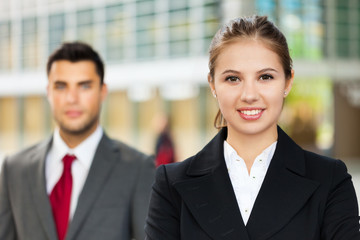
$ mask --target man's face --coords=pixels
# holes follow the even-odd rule
[[[102,102],[105,98],[107,93],[107,88],[105,84],[101,85],[99,75],[97,74],[95,64],[91,61],[84,61],[72,62],[65,60],[54,61],[51,67],[48,77],[48,85],[47,92],[48,98],[52,111],[55,120],[59,126],[60,130],[60,134],[75,135],[90,135],[96,128],[99,122],[99,116]]]

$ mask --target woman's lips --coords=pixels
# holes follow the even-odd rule
[[[240,117],[244,119],[245,120],[258,120],[262,115],[265,109],[255,108],[251,108],[253,109],[241,109],[237,110],[239,113]]]

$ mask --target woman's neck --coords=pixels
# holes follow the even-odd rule
[[[264,151],[268,147],[277,140],[278,135],[276,126],[274,129],[269,129],[268,131],[257,134],[248,135],[240,133],[234,129],[228,128],[228,133],[226,141],[232,146],[240,157],[244,160],[247,167],[249,173],[250,173],[251,168],[256,157]]]

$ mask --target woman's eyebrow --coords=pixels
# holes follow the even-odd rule
[[[277,72],[279,72],[275,69],[271,68],[265,68],[263,69],[262,69],[258,71],[257,70],[257,74],[258,74],[270,71]]]
[[[230,73],[237,74],[241,74],[241,72],[235,70],[227,69],[229,70],[224,70],[226,71],[222,72],[222,75]]]

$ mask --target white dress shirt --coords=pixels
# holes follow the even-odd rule
[[[249,174],[246,165],[244,161],[237,153],[231,145],[224,140],[224,156],[229,175],[236,197],[239,208],[245,225],[246,225],[250,216],[254,203],[259,192],[264,179],[272,158],[276,149],[277,141],[272,144],[256,157]]]
[[[93,133],[79,145],[75,148],[72,149],[68,147],[61,137],[58,128],[54,132],[52,145],[47,155],[45,165],[46,189],[49,196],[56,184],[59,180],[62,174],[63,170],[63,164],[62,159],[66,154],[75,155],[77,159],[73,161],[71,170],[72,174],[73,181],[71,198],[70,209],[70,219],[72,219],[77,205],[78,199],[84,185],[86,179],[95,154],[95,152],[103,134],[102,127],[98,126],[94,133]]]

